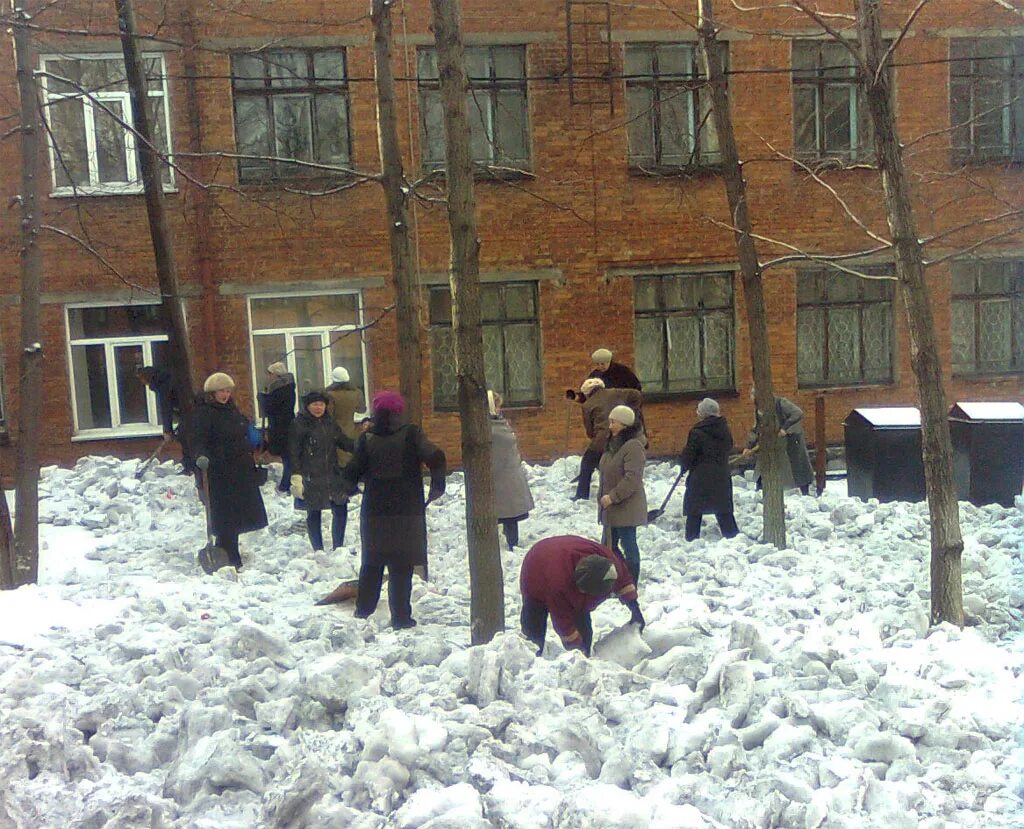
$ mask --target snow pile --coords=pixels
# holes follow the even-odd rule
[[[564,653],[552,635],[543,659],[517,634],[518,566],[525,549],[504,553],[507,632],[484,647],[470,647],[461,476],[452,476],[447,497],[429,511],[432,581],[414,583],[415,630],[391,632],[385,602],[372,620],[353,620],[350,606],[318,609],[312,602],[356,571],[356,547],[314,555],[305,537],[303,515],[266,485],[270,528],[242,538],[243,571],[203,578],[194,560],[206,534],[193,486],[165,463],[134,480],[137,463],[90,457],[71,470],[47,469],[42,482],[45,549],[41,584],[0,596],[0,827],[274,827],[590,829],[694,829],[770,827],[1017,827],[1024,825],[1020,621],[1024,598],[1024,509],[963,506],[966,629],[928,628],[927,512],[923,504],[865,504],[830,490],[820,499],[787,494],[789,549],[759,544],[760,500],[750,481],[737,481],[738,539],[724,540],[706,520],[703,540],[684,543],[679,496],[657,524],[641,530],[641,600],[649,625],[641,638],[618,603],[608,602],[596,611],[597,658]],[[569,502],[576,459],[528,469],[538,507],[523,527],[523,544],[564,531],[597,537],[594,504]],[[675,476],[668,464],[647,469],[648,498],[658,503]],[[348,541],[358,539],[358,512],[353,508]]]

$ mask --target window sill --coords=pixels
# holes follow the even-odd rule
[[[815,385],[811,384],[802,384],[798,382],[798,392],[834,392],[855,391],[892,388],[896,385],[895,379],[883,381],[868,381],[861,383],[835,384],[836,383]]]
[[[952,157],[952,165],[962,167],[973,167],[982,168],[990,166],[1011,167],[1024,167],[1024,157],[1015,155],[983,156],[968,154],[954,154]]]
[[[304,188],[317,187],[332,191],[338,187],[349,184],[357,180],[356,176],[349,174],[340,173],[309,176],[275,176],[244,178],[238,177],[238,187],[266,190],[279,190],[293,188]]]
[[[82,196],[89,197],[132,196],[144,195],[142,184],[122,187],[95,187],[61,188],[53,190],[48,195],[52,198],[62,199]],[[174,194],[178,193],[177,187],[173,185],[165,185],[162,190],[166,194]]]
[[[544,407],[543,403],[539,401],[532,401],[521,403],[508,403],[502,405],[502,411],[519,412],[523,412],[533,410],[541,411]],[[432,408],[434,414],[442,415],[453,414],[459,414],[460,410],[457,404],[448,405],[440,405],[435,403]]]
[[[1008,370],[1006,371],[985,373],[981,372],[973,372],[967,373],[953,372],[952,377],[957,380],[968,381],[993,382],[1018,380],[1024,374],[1024,370]]]
[[[525,167],[485,166],[487,165],[474,164],[474,180],[478,182],[494,181],[498,182],[509,181],[530,181],[536,179],[536,174]],[[424,177],[443,180],[447,178],[447,170],[443,167],[422,170]]]
[[[630,164],[628,168],[629,175],[638,178],[656,179],[660,178],[673,179],[686,179],[712,177],[720,175],[722,170],[722,164],[695,165],[682,167],[666,166],[652,166],[652,167]]]
[[[739,391],[733,387],[729,389],[710,389],[673,392],[643,392],[643,404],[665,402],[675,402],[687,400],[700,400],[706,397],[712,397],[716,399],[734,399],[740,397]]]
[[[83,430],[72,436],[72,443],[105,440],[136,439],[140,438],[159,437],[162,433],[160,428],[147,425],[138,427],[125,427],[114,429],[105,429]]]
[[[876,161],[873,157],[868,157],[853,159],[845,159],[826,157],[802,158],[798,156],[797,161],[792,165],[795,172],[807,174],[808,169],[815,174],[820,174],[828,172],[841,172],[866,171],[877,172],[878,168]]]

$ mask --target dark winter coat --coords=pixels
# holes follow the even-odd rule
[[[146,384],[154,393],[156,397],[160,423],[164,434],[172,434],[174,430],[174,415],[178,408],[178,402],[171,372],[162,368],[153,368]]]
[[[506,420],[500,416],[490,418],[491,434],[491,450],[492,472],[495,494],[496,516],[499,520],[522,517],[534,508],[534,502],[522,463],[515,434]]]
[[[681,471],[688,471],[683,507],[685,515],[697,515],[721,513],[733,513],[732,477],[729,462],[730,453],[733,447],[733,440],[726,418],[719,416],[711,416],[698,421],[689,432],[688,439],[680,457]]]
[[[611,437],[599,463],[599,479],[598,502],[605,495],[609,495],[613,503],[607,508],[599,507],[599,517],[602,524],[609,527],[634,527],[646,525],[648,508],[643,479],[646,457],[638,425],[624,429],[618,436]]]
[[[365,399],[362,390],[347,382],[342,383],[333,383],[325,389],[325,394],[331,399],[329,413],[344,433],[354,442],[358,434],[354,418],[355,412],[366,412]],[[339,463],[344,467],[351,459],[351,452],[339,449],[338,454]]]
[[[612,362],[606,370],[595,369],[587,377],[603,379],[606,388],[612,389],[614,388],[642,390],[641,383],[633,371],[624,364]]]
[[[361,508],[361,534],[363,563],[372,566],[410,567],[427,564],[427,548],[425,506],[421,466],[426,464],[431,474],[429,498],[433,499],[443,494],[445,489],[446,461],[444,452],[428,440],[418,426],[410,424],[402,425],[386,413],[377,413],[369,430],[357,439],[352,459],[343,472],[349,492],[361,481],[364,486]]]
[[[277,377],[269,384],[266,390],[258,395],[262,413],[268,423],[265,438],[268,451],[280,457],[285,457],[288,447],[289,429],[295,417],[296,397],[296,384],[292,374],[288,373]]]
[[[338,461],[338,448],[350,451],[354,448],[354,443],[327,413],[317,418],[307,411],[297,415],[290,428],[289,441],[289,454],[292,474],[301,474],[303,482],[302,506],[308,510],[324,510],[332,504],[344,502],[346,494]]]
[[[776,397],[776,418],[780,429],[786,430],[785,447],[789,463],[788,468],[789,476],[784,476],[784,487],[801,487],[814,481],[814,473],[810,463],[802,422],[804,417],[803,411],[794,403],[783,397]],[[747,447],[750,448],[758,444],[762,414],[757,411],[754,429],[748,434]],[[756,473],[760,478],[760,461],[756,465]]]
[[[585,431],[590,440],[587,450],[603,454],[610,433],[608,427],[608,417],[612,409],[618,405],[626,405],[633,409],[641,420],[642,395],[638,391],[631,389],[609,389],[605,388],[594,391],[582,405],[582,414]]]
[[[548,610],[553,627],[563,640],[571,636],[576,628],[576,618],[583,613],[589,613],[612,594],[626,603],[637,599],[637,592],[631,576],[623,558],[602,545],[579,536],[567,535],[546,538],[536,543],[523,558],[520,576],[520,589],[523,596],[544,605]],[[583,558],[592,555],[601,555],[614,564],[617,574],[611,593],[603,596],[584,593],[575,584],[575,568]]]
[[[193,413],[190,434],[195,457],[206,456],[209,460],[210,507],[214,530],[217,535],[252,531],[267,526],[267,518],[261,494],[256,479],[256,471],[248,436],[249,421],[233,403],[218,403],[209,395],[203,395]]]

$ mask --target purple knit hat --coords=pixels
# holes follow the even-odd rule
[[[399,392],[384,390],[375,394],[372,400],[372,408],[374,412],[389,412],[397,415],[403,413],[405,406],[405,400]]]

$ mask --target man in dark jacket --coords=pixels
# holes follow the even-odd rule
[[[176,438],[181,446],[183,469],[184,474],[191,475],[194,470],[194,464],[186,436],[187,430],[183,428],[180,419],[180,409],[172,375],[170,371],[164,368],[143,365],[137,372],[140,379],[155,395],[157,400],[158,417],[165,441]],[[174,421],[177,415],[179,422],[176,429]]]
[[[271,378],[265,390],[257,394],[261,412],[266,421],[265,447],[271,454],[279,456],[282,460],[283,467],[281,480],[277,488],[279,492],[288,492],[292,473],[288,449],[288,440],[289,430],[295,416],[296,394],[296,381],[283,362],[276,362],[268,366],[267,373]]]
[[[405,401],[397,392],[381,391],[372,400],[372,425],[357,441],[352,459],[343,473],[349,493],[362,481],[364,487],[360,514],[361,524],[362,557],[355,614],[357,618],[366,618],[373,614],[379,601],[384,571],[388,569],[389,599],[392,626],[396,629],[414,627],[416,623],[411,614],[411,582],[414,567],[427,565],[426,505],[445,493],[446,459],[443,451],[429,441],[418,426],[401,422]],[[425,464],[431,473],[429,497],[424,501],[421,468]]]
[[[595,366],[589,377],[597,377],[603,380],[607,389],[619,388],[642,390],[641,384],[635,373],[624,364],[613,361],[613,354],[609,349],[599,348],[592,353],[591,358]]]
[[[639,607],[636,588],[623,559],[607,547],[579,536],[568,535],[550,537],[537,542],[523,558],[520,576],[520,587],[523,599],[521,625],[523,634],[538,647],[537,656],[543,653],[548,615],[566,650],[578,649],[590,656],[593,634],[591,611],[613,594],[631,610],[631,622],[638,624],[642,633],[645,621]]]
[[[689,472],[684,499],[684,513],[686,517],[685,539],[689,541],[699,538],[703,514],[714,513],[723,537],[731,538],[739,534],[734,515],[731,471],[728,458],[733,447],[733,439],[725,417],[721,417],[719,404],[711,398],[704,398],[697,406],[698,421],[690,431],[687,443],[680,456],[681,472]]]

